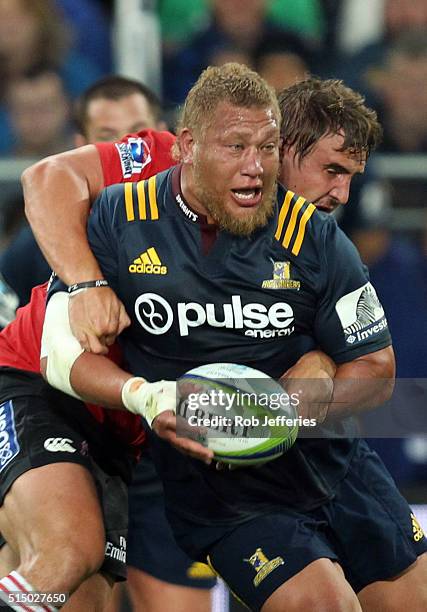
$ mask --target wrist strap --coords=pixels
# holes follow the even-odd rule
[[[68,294],[72,294],[80,290],[84,289],[100,287],[109,286],[108,280],[103,279],[99,279],[97,280],[87,281],[73,284],[68,287]]]

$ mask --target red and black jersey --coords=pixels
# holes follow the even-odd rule
[[[158,132],[151,130],[145,130],[134,135],[127,136],[117,143],[100,143],[96,145],[100,156],[105,186],[118,182],[136,181],[148,178],[154,174],[169,167],[174,163],[171,154],[171,148],[175,137],[167,132]],[[41,340],[45,311],[47,282],[32,289],[31,302],[18,310],[15,320],[0,333],[0,365],[37,373],[40,373],[40,354]],[[88,405],[90,411],[100,422],[109,421],[118,435],[122,434],[130,444],[140,444],[144,436],[139,417],[123,411],[106,410],[98,406]],[[108,356],[118,363],[117,349],[112,350]]]

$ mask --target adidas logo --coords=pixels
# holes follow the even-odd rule
[[[154,274],[158,274],[163,275],[167,274],[167,267],[162,264],[158,255],[154,247],[150,247],[145,251],[129,265],[129,273]]]
[[[75,453],[76,449],[72,446],[73,440],[66,438],[47,438],[44,443],[44,447],[47,451],[54,452],[64,452]]]

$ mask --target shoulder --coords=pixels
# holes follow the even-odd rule
[[[315,205],[308,201],[303,197],[279,185],[278,194],[278,203],[277,222],[275,226],[274,235],[275,239],[286,249],[296,256],[300,255],[323,239],[323,235],[335,230],[337,228],[335,220],[331,216],[321,212],[316,209]]]
[[[175,136],[168,132],[160,132],[153,130],[144,130],[135,134],[131,134],[114,143],[97,143],[96,146],[102,162],[105,185],[121,182],[134,181],[149,177],[174,165],[171,149],[175,140]]]
[[[110,215],[114,225],[139,221],[157,221],[165,208],[164,199],[164,194],[167,187],[170,170],[169,169],[142,180],[116,184],[106,187],[102,193],[102,197],[97,204],[99,208],[105,207],[105,214]]]
[[[134,134],[127,135],[114,145],[120,150],[127,150],[131,152],[135,161],[139,160],[142,164],[148,157],[152,157],[154,153],[160,154],[164,153],[169,155],[169,158],[172,162],[171,152],[171,148],[177,138],[169,132],[146,129]]]

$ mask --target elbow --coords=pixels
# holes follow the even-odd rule
[[[57,170],[58,162],[55,155],[39,161],[25,169],[21,176],[21,180],[24,196],[25,215],[30,222],[38,217],[37,213],[41,211],[36,202],[40,203],[40,198],[38,197],[44,190],[48,188],[53,169]]]
[[[393,377],[384,379],[382,387],[379,391],[377,400],[377,404],[381,405],[391,399],[394,390],[395,382],[395,378]]]
[[[396,365],[394,352],[392,346],[390,346],[376,354],[380,356],[378,367],[381,372],[381,378],[384,380],[380,390],[378,399],[380,403],[384,403],[390,399],[394,391],[396,370]]]

